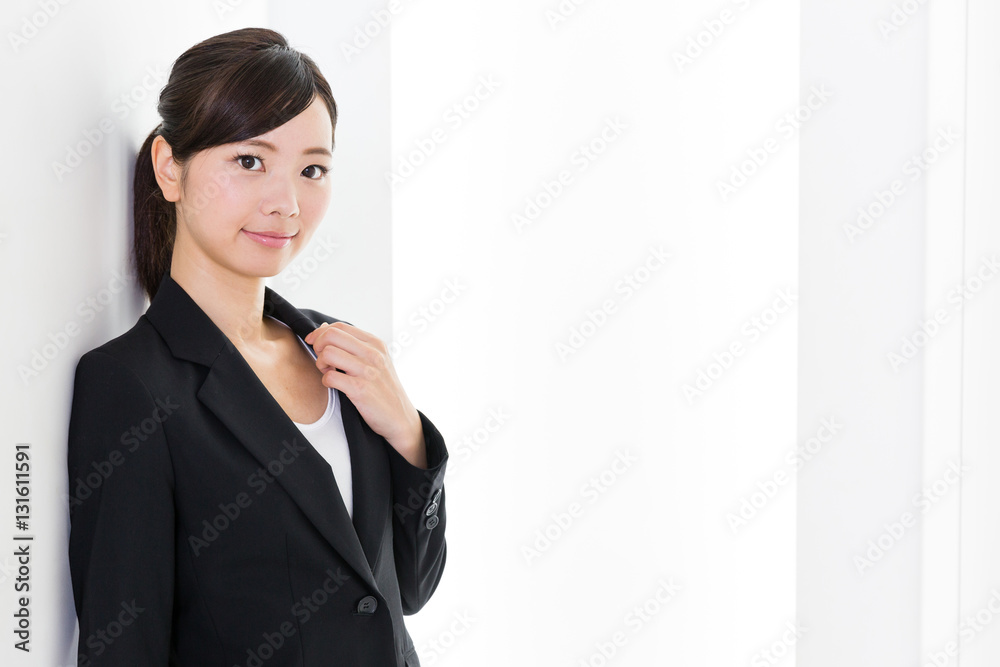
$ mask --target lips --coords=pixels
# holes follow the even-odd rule
[[[270,231],[254,232],[244,229],[242,231],[252,240],[262,245],[272,248],[284,248],[290,243],[290,239],[296,235]]]
[[[291,234],[276,232],[263,231],[259,231],[243,230],[248,232],[248,233],[275,238],[290,238],[296,235],[295,234]]]

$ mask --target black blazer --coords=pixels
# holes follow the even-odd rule
[[[70,514],[69,563],[79,628],[80,665],[218,667],[413,667],[420,664],[402,616],[420,611],[438,586],[446,560],[444,476],[448,453],[440,432],[421,412],[429,469],[414,467],[364,422],[353,403],[338,391],[352,465],[353,521],[348,514],[329,464],[308,442],[223,333],[166,270],[148,310],[129,331],[83,355],[76,367],[68,443]],[[302,338],[322,323],[339,321],[318,311],[296,308],[266,286],[264,313],[281,320]]]

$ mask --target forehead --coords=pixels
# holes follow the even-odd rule
[[[256,137],[274,143],[279,149],[283,146],[277,146],[278,142],[290,144],[294,148],[296,144],[317,144],[332,148],[332,141],[333,129],[329,111],[323,101],[317,97],[305,110],[282,125]]]

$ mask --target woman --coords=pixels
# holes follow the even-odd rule
[[[448,454],[439,430],[406,398],[381,339],[313,309],[297,309],[264,284],[264,278],[278,274],[307,244],[330,204],[330,163],[337,109],[328,84],[311,59],[291,48],[278,32],[247,28],[216,36],[189,49],[175,63],[157,106],[163,121],[148,137],[137,156],[134,184],[134,256],[136,276],[152,302],[131,330],[82,356],[76,370],[68,446],[71,526],[69,560],[79,628],[80,664],[128,666],[419,666],[419,660],[402,618],[422,608],[439,584],[446,558],[443,480]]]

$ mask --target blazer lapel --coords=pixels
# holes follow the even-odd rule
[[[172,279],[167,269],[145,315],[164,338],[175,357],[194,361],[210,368],[197,394],[198,399],[218,417],[264,467],[278,459],[281,452],[293,444],[305,445],[294,462],[286,465],[275,479],[325,538],[344,558],[363,580],[378,591],[372,571],[380,549],[385,518],[390,511],[388,458],[383,446],[363,421],[356,408],[344,394],[338,390],[343,422],[351,456],[354,517],[348,515],[330,465],[307,440],[268,391],[233,344],[178,283]],[[319,325],[271,289],[265,286],[264,313],[282,321],[302,338]]]

